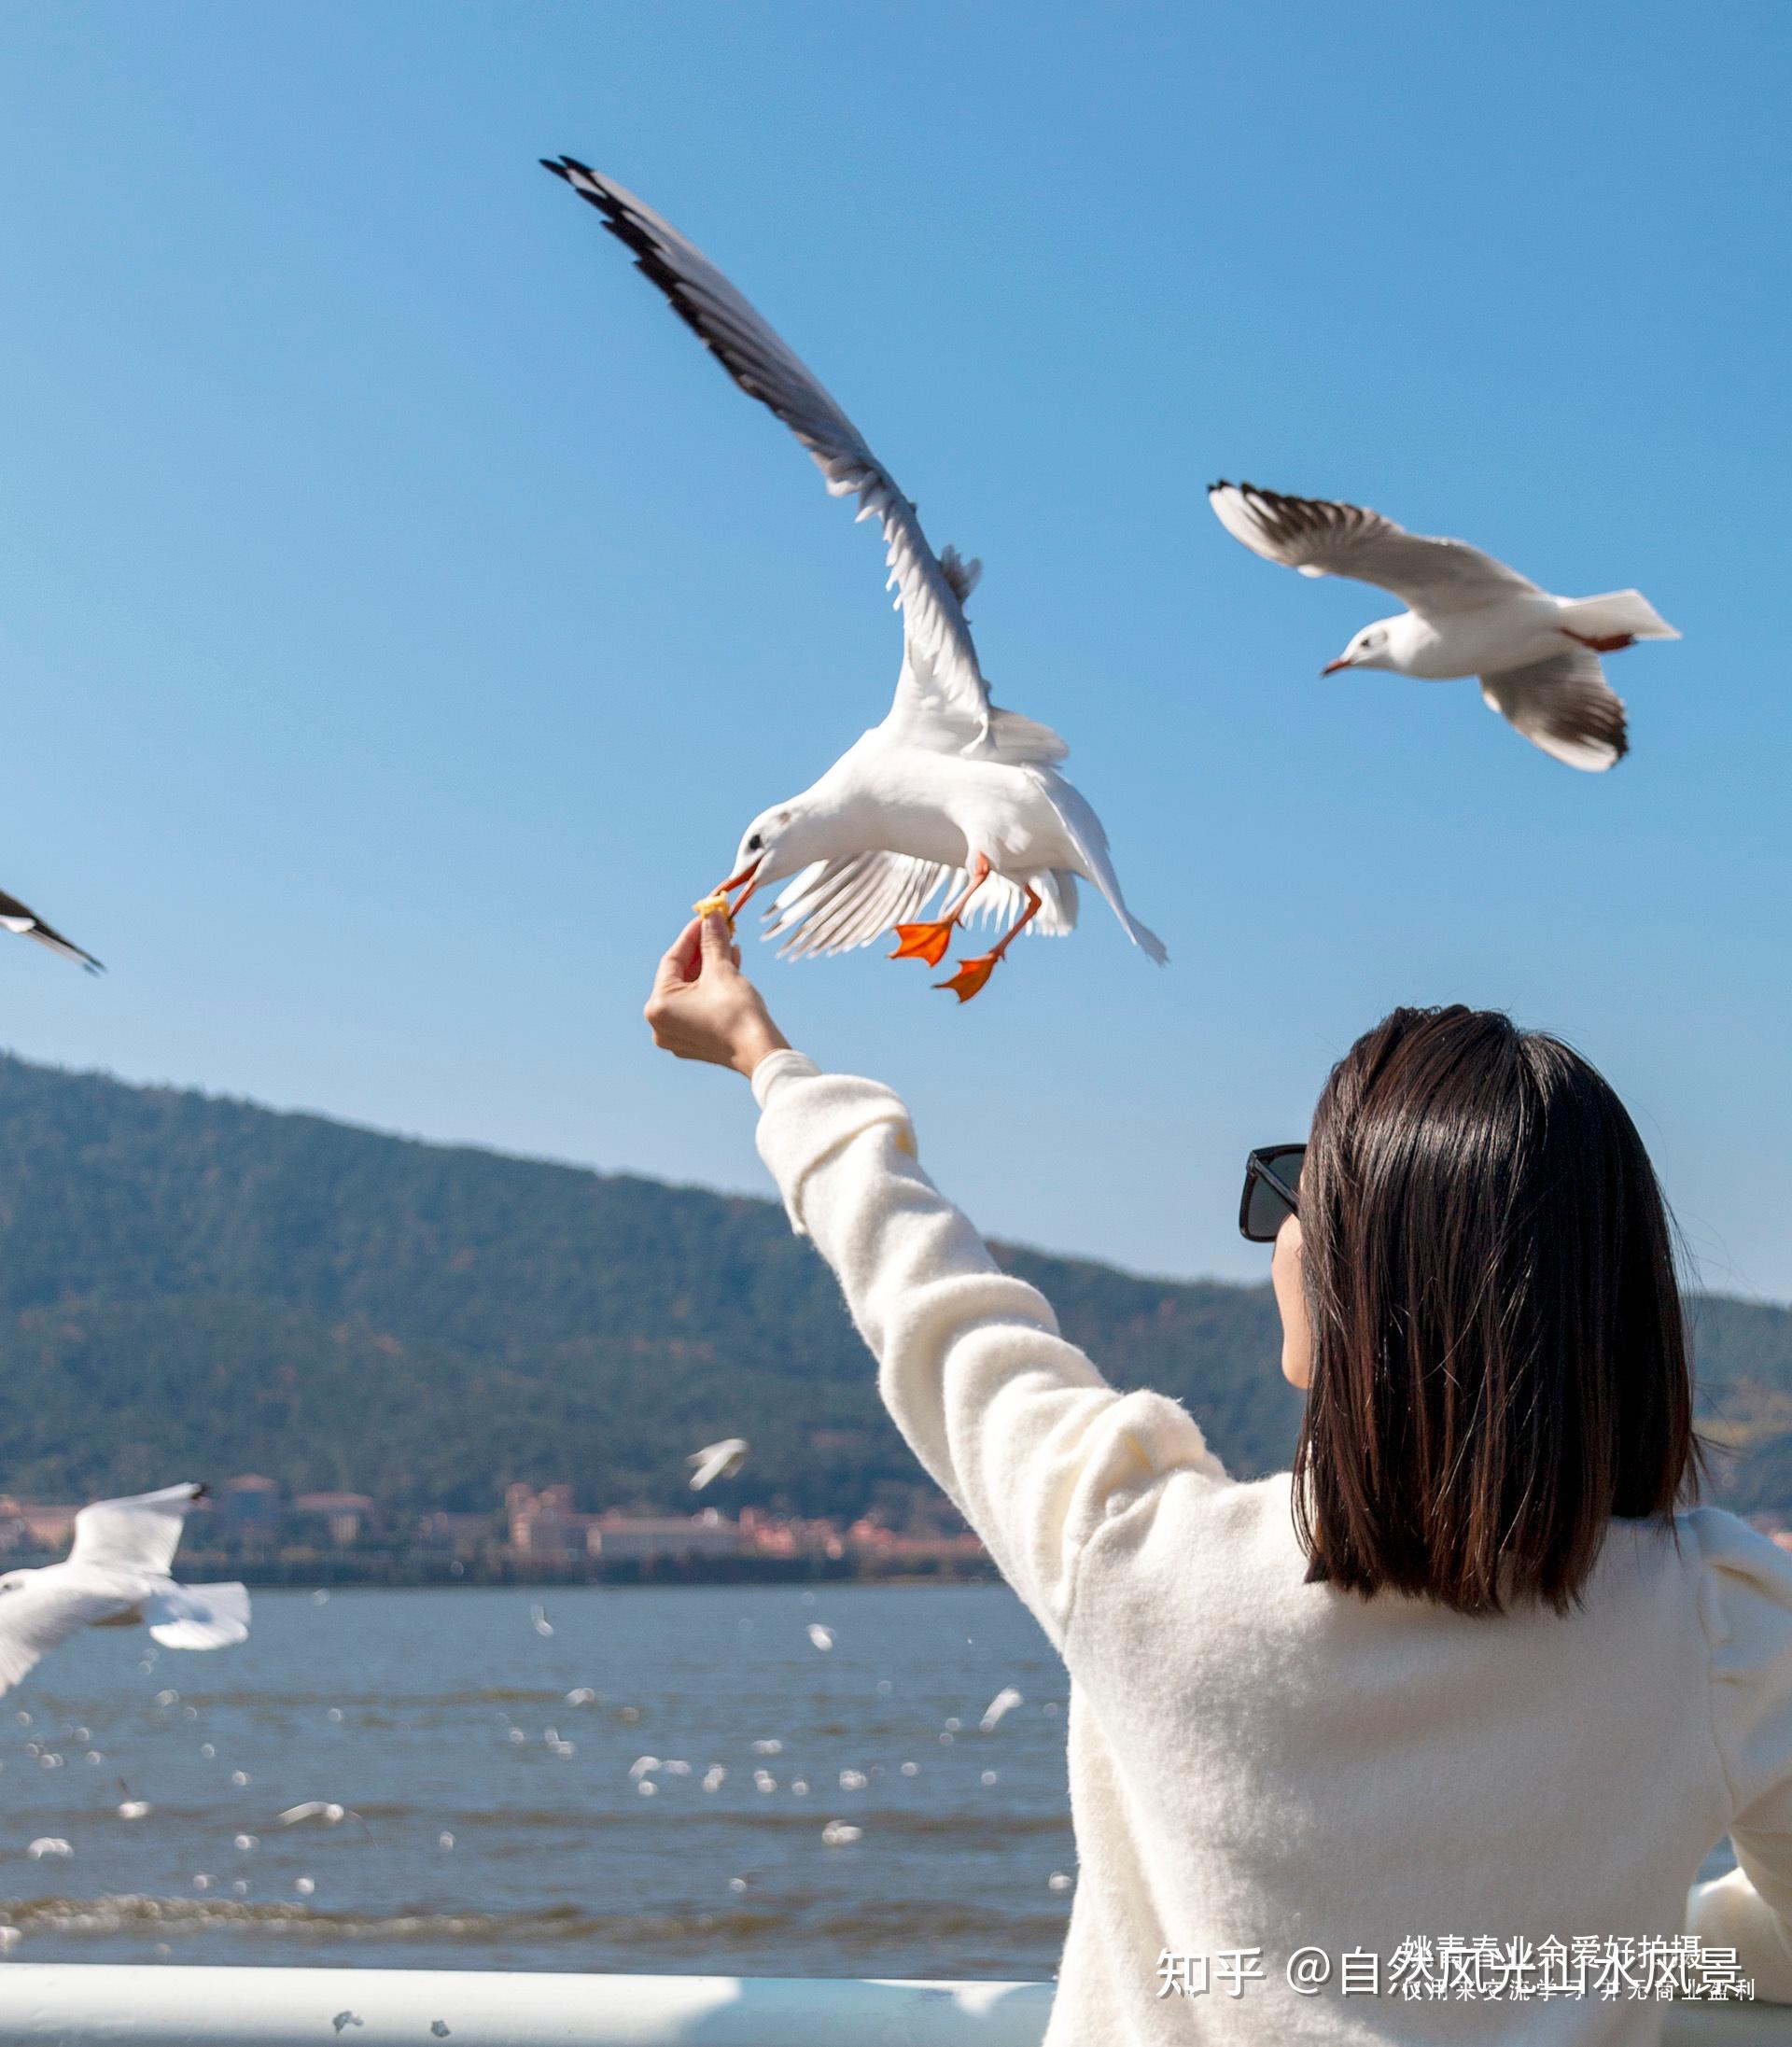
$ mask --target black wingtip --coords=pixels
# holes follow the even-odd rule
[[[553,159],[543,158],[539,161],[541,167],[563,179],[567,179],[568,174],[563,163]]]
[[[1233,487],[1228,480],[1223,478],[1206,486],[1207,492],[1211,497],[1220,491]]]
[[[211,1490],[208,1482],[200,1481],[192,1485],[191,1498],[196,1501],[209,1496]]]

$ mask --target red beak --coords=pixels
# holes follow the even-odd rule
[[[740,896],[735,901],[729,913],[731,919],[737,917],[743,905],[753,893],[756,886],[754,878],[764,856],[761,854],[736,874],[718,886],[716,893],[725,893],[742,884],[746,884]]]
[[[1353,665],[1346,658],[1339,658],[1325,665],[1320,672],[1322,677],[1330,676]]]

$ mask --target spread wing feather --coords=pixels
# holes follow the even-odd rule
[[[1626,708],[1606,681],[1599,656],[1588,650],[1573,646],[1561,652],[1528,666],[1491,672],[1480,677],[1483,699],[1536,746],[1572,767],[1593,773],[1610,768],[1628,751]]]
[[[39,917],[24,904],[6,891],[0,890],[0,929],[32,939],[61,956],[84,965],[92,973],[105,971],[98,960]]]
[[[181,1535],[185,1516],[204,1488],[189,1482],[144,1494],[97,1502],[79,1510],[75,1521],[75,1539],[68,1561],[69,1564],[162,1577],[169,1573]]]
[[[63,1578],[63,1565],[51,1565],[10,1591],[0,1592],[0,1696],[20,1682],[48,1652],[82,1628],[116,1614],[122,1604],[116,1595],[71,1585]]]
[[[739,386],[786,424],[821,469],[830,494],[857,497],[860,519],[877,518],[884,537],[889,575],[904,622],[907,657],[897,700],[913,692],[914,710],[951,726],[961,745],[990,735],[993,711],[962,607],[980,565],[961,562],[953,550],[937,558],[926,539],[916,511],[850,420],[810,371],[707,258],[662,217],[620,185],[568,156],[543,164],[601,214],[606,228],[634,254],[636,263]]]
[[[840,861],[818,862],[793,877],[766,912],[765,939],[781,939],[780,956],[797,958],[838,952],[868,945],[899,923],[919,921],[934,901],[950,902],[963,890],[969,877],[960,870],[903,855],[875,850]],[[1063,871],[1034,879],[1043,905],[1028,932],[1059,935],[1073,928],[1078,908],[1074,876]],[[973,897],[966,915],[969,921],[1012,923],[1019,918],[1025,899],[1018,884],[993,873]]]
[[[1337,575],[1364,581],[1394,593],[1415,612],[1433,615],[1473,609],[1499,598],[1537,591],[1537,586],[1502,562],[1463,541],[1413,535],[1373,510],[1343,502],[1290,497],[1253,485],[1221,481],[1209,488],[1210,504],[1225,528],[1258,555],[1311,576]]]

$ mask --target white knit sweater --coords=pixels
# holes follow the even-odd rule
[[[1647,2047],[1659,2037],[1657,2007],[1625,1995],[1513,1999],[1425,1992],[1449,1967],[1437,1943],[1592,1939],[1593,1978],[1620,1945],[1683,1930],[1734,1948],[1761,1997],[1792,2001],[1792,1559],[1720,1510],[1681,1515],[1675,1541],[1653,1527],[1615,1521],[1580,1611],[1473,1619],[1399,1595],[1364,1599],[1307,1582],[1290,1516],[1290,1479],[1231,1481],[1182,1406],[1152,1393],[1118,1394],[1058,1330],[1038,1291],[1000,1270],[973,1228],[923,1174],[904,1104],[879,1084],[830,1074],[786,1050],[756,1069],[760,1145],[797,1231],[809,1235],[840,1281],[896,1423],[1061,1651],[1071,1678],[1068,1762],[1080,1872],[1047,2047],[1519,2043],[1531,2047]],[[1701,1858],[1728,1829],[1743,1868],[1687,1896]],[[1314,1996],[1292,1988],[1286,1968],[1301,1948],[1323,1950],[1332,1977]],[[1379,1993],[1342,1989],[1344,1951],[1376,1956]]]

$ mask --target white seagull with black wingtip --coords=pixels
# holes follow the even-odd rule
[[[1064,933],[1076,924],[1078,876],[1097,886],[1134,943],[1161,963],[1163,944],[1127,911],[1095,811],[1056,767],[1069,749],[1050,728],[992,704],[962,610],[980,571],[949,548],[936,557],[909,502],[838,405],[749,303],[695,247],[626,190],[569,157],[543,163],[591,204],[736,384],[783,420],[821,468],[830,494],[858,498],[861,516],[879,519],[904,631],[903,662],[890,712],[807,790],[761,813],[743,834],[733,875],[717,891],[741,887],[735,911],[758,889],[793,876],[767,915],[785,953],[796,956],[862,946],[892,929],[900,941],[893,957],[940,962],[965,914],[1006,917],[1011,925],[987,954],[962,960],[945,987],[965,1001],[978,992],[1020,931]],[[923,915],[943,890],[948,899],[935,918]]]
[[[1225,527],[1255,554],[1309,576],[1339,575],[1367,582],[1401,596],[1409,610],[1365,627],[1323,672],[1376,667],[1427,680],[1478,677],[1485,702],[1541,749],[1577,770],[1607,770],[1628,750],[1624,705],[1605,682],[1601,658],[1644,639],[1680,638],[1636,589],[1575,599],[1554,596],[1493,557],[1461,540],[1415,536],[1372,510],[1346,503],[1296,498],[1224,481],[1210,486],[1210,503]]]
[[[172,1648],[210,1649],[243,1641],[248,1633],[250,1602],[241,1582],[184,1586],[169,1576],[187,1512],[206,1488],[186,1482],[147,1493],[95,1502],[77,1513],[72,1551],[62,1563],[0,1575],[0,1695],[11,1689],[52,1648],[82,1628],[145,1624],[155,1641]]]

